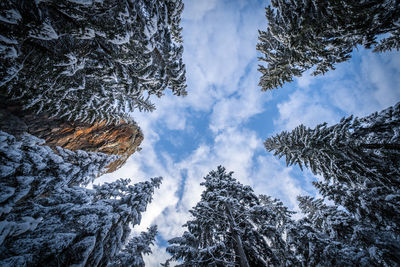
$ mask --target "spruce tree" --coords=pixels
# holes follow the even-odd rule
[[[276,266],[293,263],[294,257],[290,257],[290,251],[281,251],[286,249],[281,233],[284,222],[289,220],[290,213],[276,201],[265,197],[261,201],[249,186],[244,186],[234,179],[231,173],[227,173],[223,167],[219,166],[217,170],[209,173],[202,184],[206,187],[201,196],[201,200],[190,212],[193,218],[185,224],[187,231],[180,237],[173,238],[169,241],[171,245],[166,249],[173,257],[166,262],[167,267],[170,260],[181,260],[182,262],[179,266]],[[277,210],[281,211],[275,214]]]
[[[272,151],[280,157],[285,156],[287,165],[298,164],[301,169],[303,165],[311,169],[312,173],[321,175],[328,181],[341,182],[353,187],[357,184],[362,184],[366,186],[371,183],[385,187],[389,190],[398,191],[400,184],[400,152],[399,141],[400,103],[395,106],[361,119],[352,117],[344,118],[337,124],[329,127],[325,124],[321,124],[312,129],[300,125],[291,132],[283,132],[273,137],[268,138],[264,143],[267,150]]]
[[[322,199],[314,199],[310,197],[298,197],[300,209],[307,217],[300,219],[288,233],[288,242],[304,266],[360,266],[360,260],[366,262],[367,256],[364,249],[355,245],[351,242],[355,220],[352,216],[344,211],[339,210],[337,206],[328,206],[324,204]]]
[[[97,1],[28,1],[6,0],[0,3],[1,14],[0,33],[1,54],[0,59],[0,92],[3,97],[7,96],[14,101],[20,102],[25,109],[31,109],[36,112],[46,112],[52,116],[63,117],[69,120],[77,120],[91,122],[95,120],[120,121],[120,119],[130,120],[128,112],[137,109],[151,112],[155,107],[149,100],[150,95],[162,96],[164,90],[169,87],[175,95],[186,95],[185,67],[182,61],[181,29],[179,24],[183,6],[182,1],[167,0],[151,2],[142,0],[132,1],[113,0]]]
[[[313,68],[313,75],[323,74],[328,71],[335,68],[335,64],[348,60],[354,48],[359,45],[369,48],[374,47],[374,51],[385,51],[393,49],[400,50],[400,28],[398,22],[400,15],[400,5],[398,1],[385,0],[381,1],[369,1],[347,0],[330,1],[310,0],[299,1],[293,0],[273,0],[266,10],[266,16],[268,23],[266,31],[259,31],[259,42],[256,48],[264,55],[258,59],[267,63],[267,67],[260,65],[259,70],[262,74],[259,85],[265,90],[270,90],[282,85],[286,82],[291,82],[295,76],[301,76],[303,72]]]
[[[347,210],[359,221],[363,221],[371,225],[378,230],[390,231],[396,236],[400,236],[400,191],[393,191],[389,190],[385,187],[373,184],[369,184],[368,186],[360,185],[356,187],[350,187],[344,184],[321,182],[313,182],[314,185],[322,195],[323,197],[332,201],[337,205],[344,207]]]
[[[362,218],[357,218],[354,213],[334,205],[330,206],[323,203],[323,199],[316,199],[309,197],[299,197],[299,206],[304,214],[306,214],[306,218],[299,220],[296,231],[289,231],[288,238],[292,246],[307,264],[313,266],[318,263],[324,266],[395,266],[400,261],[400,255],[399,251],[400,247],[398,243],[399,235],[389,228],[378,228],[369,221]],[[302,246],[302,244],[308,244],[308,246]]]
[[[400,263],[399,228],[398,212],[400,208],[399,195],[399,184],[400,180],[399,169],[399,133],[400,104],[362,118],[343,118],[340,123],[329,127],[325,124],[318,125],[314,130],[301,125],[290,133],[283,132],[266,140],[265,145],[268,151],[272,151],[280,157],[285,156],[288,165],[296,164],[310,168],[313,173],[323,176],[325,182],[313,182],[316,187],[325,199],[334,201],[336,205],[330,207],[323,203],[322,199],[315,200],[308,197],[299,197],[300,207],[307,216],[298,223],[292,230],[288,231],[288,238],[290,246],[296,250],[303,262],[322,263],[326,265],[392,266]],[[301,247],[301,243],[309,244],[307,247]]]
[[[143,254],[150,254],[151,252],[150,245],[153,245],[157,232],[157,226],[151,226],[147,232],[143,232],[138,236],[131,238],[127,245],[114,257],[112,262],[107,266],[112,267],[117,266],[138,267],[144,267],[145,265],[143,258]]]
[[[7,236],[0,245],[0,264],[15,266],[68,266],[72,265],[87,266],[106,266],[111,262],[128,239],[131,227],[139,223],[141,219],[141,212],[145,211],[147,205],[151,200],[154,188],[159,186],[162,178],[154,178],[149,182],[144,182],[133,185],[127,185],[128,181],[119,180],[115,182],[96,187],[92,190],[80,187],[63,187],[46,197],[33,201],[26,201],[17,206],[1,224],[14,226],[16,222],[24,222],[25,218],[30,217],[39,222],[28,229],[18,229]],[[106,197],[104,193],[106,189],[112,190]]]
[[[25,133],[21,136],[16,137],[1,131],[0,132],[0,217],[4,214],[9,213],[17,203],[26,200],[37,199],[47,195],[60,188],[67,186],[87,185],[95,179],[98,175],[104,171],[109,164],[117,158],[117,156],[111,156],[101,153],[87,152],[79,150],[75,152],[57,147],[55,152],[49,147],[44,145],[44,140]]]

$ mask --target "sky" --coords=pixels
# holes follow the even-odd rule
[[[311,127],[324,122],[335,125],[344,115],[364,116],[395,104],[400,98],[400,55],[398,51],[381,54],[373,53],[360,47],[354,51],[352,60],[337,65],[335,70],[318,77],[310,76],[309,72],[276,90],[261,93],[258,81],[261,74],[257,71],[259,54],[256,50],[258,31],[266,29],[265,8],[267,1],[245,0],[186,0],[182,20],[188,97],[177,97],[168,92],[160,98],[152,98],[158,110],[151,113],[134,112],[133,117],[143,131],[144,139],[141,145],[142,150],[133,154],[122,168],[113,173],[100,177],[96,183],[114,180],[118,178],[131,178],[134,183],[148,180],[152,177],[163,176],[163,182],[143,216],[141,224],[133,228],[135,232],[145,231],[151,224],[157,224],[159,232],[153,254],[145,257],[147,266],[157,266],[170,256],[165,251],[166,241],[183,233],[183,225],[190,217],[188,212],[199,200],[203,189],[200,185],[205,175],[219,165],[225,166],[242,183],[251,186],[257,194],[265,194],[279,199],[292,210],[298,211],[296,199],[297,195],[317,195],[310,182],[317,178],[305,169],[302,173],[297,166],[286,167],[284,159],[278,159],[264,149],[263,143],[265,139],[284,130],[291,130],[301,124]]]

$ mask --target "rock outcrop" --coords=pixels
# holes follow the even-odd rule
[[[53,118],[47,115],[33,115],[21,110],[19,106],[3,106],[0,110],[0,129],[11,134],[16,135],[26,132],[45,140],[47,145],[53,148],[57,146],[71,150],[81,150],[93,152],[102,152],[107,154],[120,155],[119,159],[111,163],[108,167],[108,173],[120,168],[135,151],[140,150],[140,145],[143,139],[143,135],[140,129],[136,124],[128,123],[123,121],[118,124],[108,124],[101,122],[92,124],[79,122],[72,122],[57,118]]]

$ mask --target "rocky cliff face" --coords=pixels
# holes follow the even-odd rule
[[[124,122],[117,124],[109,124],[107,125],[103,122],[93,124],[77,122],[70,122],[63,119],[56,118],[52,118],[47,115],[33,115],[23,111],[17,106],[3,106],[0,110],[0,129],[13,135],[17,135],[23,132],[27,132],[45,140],[47,145],[51,147],[59,146],[71,150],[81,150],[93,152],[102,152],[107,154],[120,155],[119,159],[111,163],[108,167],[108,172],[112,172],[121,167],[134,152],[140,149],[139,146],[143,139],[143,135],[139,127],[136,125]]]

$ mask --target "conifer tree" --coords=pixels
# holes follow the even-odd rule
[[[290,257],[290,251],[280,251],[286,249],[283,238],[279,234],[284,222],[289,221],[290,213],[276,201],[265,197],[260,200],[249,186],[243,186],[232,177],[232,173],[226,173],[224,168],[219,166],[217,170],[209,173],[202,184],[206,187],[201,196],[201,200],[190,212],[193,218],[184,225],[188,230],[180,237],[173,238],[169,241],[171,245],[166,249],[173,257],[166,262],[167,267],[170,260],[182,260],[181,266],[276,266],[293,263],[294,257]],[[281,211],[275,214],[277,210]]]
[[[0,224],[3,226],[28,217],[41,221],[30,228],[22,230],[18,229],[4,239],[0,246],[0,265],[23,266],[68,266],[72,265],[87,266],[105,266],[112,261],[127,240],[132,226],[141,222],[141,212],[145,211],[147,205],[151,200],[154,188],[159,186],[162,178],[154,178],[149,182],[144,182],[133,185],[127,185],[129,181],[119,180],[113,183],[97,186],[92,190],[80,187],[64,187],[46,197],[33,201],[26,201],[20,204],[8,218]],[[113,190],[108,194],[103,194],[107,190]]]
[[[398,21],[400,14],[400,5],[398,1],[385,0],[381,1],[369,1],[347,0],[330,1],[310,0],[299,1],[293,0],[273,0],[266,10],[266,16],[268,23],[266,31],[259,31],[259,42],[256,48],[264,55],[258,59],[267,63],[267,67],[260,65],[259,70],[262,74],[259,85],[265,90],[270,90],[282,85],[286,82],[291,82],[295,76],[301,76],[304,71],[314,68],[313,75],[323,74],[328,71],[335,68],[335,64],[348,60],[354,48],[359,45],[369,48],[374,47],[374,51],[380,52],[393,49],[400,50],[400,28]],[[382,34],[383,38],[377,41]]]
[[[385,187],[373,184],[366,185],[357,185],[357,187],[350,187],[344,184],[321,182],[313,182],[314,185],[322,195],[323,197],[332,201],[337,205],[343,207],[351,213],[359,221],[364,221],[378,230],[390,231],[395,235],[400,237],[400,192],[393,191],[389,190]]]
[[[352,117],[344,118],[337,124],[329,127],[325,124],[318,125],[314,130],[301,125],[296,128],[290,133],[285,131],[273,137],[268,138],[264,143],[267,150],[272,151],[280,157],[285,156],[287,165],[298,164],[301,169],[303,165],[311,169],[314,174],[322,175],[327,181],[342,182],[350,186],[373,183],[397,191],[400,185],[400,152],[399,141],[400,103],[395,106],[361,119]]]
[[[169,87],[175,95],[186,95],[185,67],[182,61],[182,46],[181,30],[179,26],[183,5],[181,0],[146,1],[142,0],[130,1],[115,0],[95,1],[28,1],[6,0],[0,2],[0,33],[0,92],[3,97],[7,96],[13,100],[22,103],[24,108],[72,120],[92,122],[96,120],[105,120],[119,122],[120,119],[131,120],[127,112],[135,109],[150,111],[156,107],[148,100],[150,95],[162,96],[164,90]]]
[[[301,259],[309,265],[313,266],[317,264],[324,266],[393,266],[399,263],[400,257],[398,239],[399,241],[399,235],[389,228],[377,228],[367,220],[358,218],[346,210],[341,209],[337,206],[328,206],[323,203],[323,199],[316,199],[309,197],[299,197],[299,206],[306,217],[297,223],[297,229],[288,233],[289,244],[296,250],[296,254],[301,255]]]
[[[356,246],[351,242],[353,231],[353,227],[356,222],[352,216],[344,211],[339,210],[336,206],[328,206],[324,204],[322,199],[314,199],[310,197],[298,197],[300,209],[307,217],[300,219],[288,233],[288,242],[291,247],[299,258],[303,266],[351,266],[360,265],[360,260],[366,261],[365,251]]]
[[[151,226],[147,232],[143,232],[138,236],[131,238],[127,245],[114,257],[112,262],[107,266],[112,267],[116,266],[137,267],[144,267],[145,265],[143,258],[143,254],[150,254],[151,252],[150,245],[153,245],[157,232],[157,226]]]
[[[400,163],[399,152],[399,133],[400,104],[362,118],[355,118],[351,117],[343,119],[337,124],[329,127],[325,124],[319,125],[314,129],[309,129],[302,125],[294,129],[291,133],[283,132],[266,140],[265,145],[268,151],[272,151],[280,157],[285,156],[288,165],[296,164],[310,168],[314,174],[322,175],[326,182],[313,182],[324,198],[334,201],[337,206],[328,206],[324,204],[322,199],[315,200],[308,197],[299,198],[301,208],[307,217],[298,222],[292,230],[288,231],[288,242],[297,252],[303,262],[320,263],[324,265],[394,266],[400,262],[399,229],[399,223],[398,212],[400,208],[399,195],[399,183],[400,179],[399,170]],[[301,243],[309,245],[302,248]]]
[[[15,137],[0,130],[0,219],[3,214],[9,213],[17,202],[39,198],[65,186],[69,186],[86,185],[93,181],[98,175],[104,171],[109,164],[117,158],[117,156],[112,156],[101,153],[88,152],[82,151],[72,151],[58,147],[56,153],[49,147],[43,145],[45,141],[26,133],[19,137]]]

